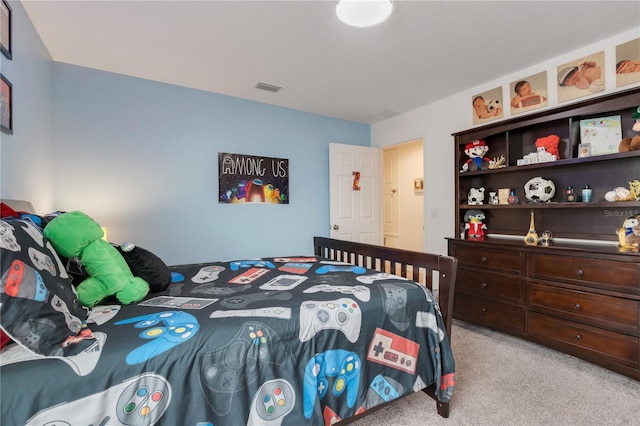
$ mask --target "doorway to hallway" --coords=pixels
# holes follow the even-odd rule
[[[424,251],[424,192],[426,187],[424,179],[423,139],[418,139],[412,141],[384,148],[383,153],[383,171],[382,175],[383,193],[383,238],[384,246],[419,251]]]

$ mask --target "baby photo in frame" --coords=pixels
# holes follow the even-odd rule
[[[616,88],[635,83],[640,82],[640,38],[616,46]]]
[[[512,115],[544,107],[548,105],[547,87],[547,73],[544,71],[510,83],[510,110]]]
[[[563,64],[557,67],[557,80],[558,102],[562,102],[604,91],[605,88],[604,51],[603,51]]]
[[[502,87],[498,87],[491,90],[472,96],[472,108],[473,124],[479,124],[494,120],[503,117]]]

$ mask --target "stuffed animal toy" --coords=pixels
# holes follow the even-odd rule
[[[90,277],[77,286],[78,299],[84,306],[93,307],[108,296],[115,295],[119,302],[123,304],[128,304],[140,301],[149,293],[149,285],[144,279],[134,276],[122,255],[110,244],[102,239],[103,233],[101,226],[84,213],[76,211],[60,214],[48,223],[44,229],[44,234],[50,241],[59,255],[69,258],[77,257]]]
[[[479,188],[471,188],[468,194],[468,204],[471,205],[483,205],[484,200],[485,196],[485,190],[484,186]]]
[[[472,209],[468,210],[464,217],[465,225],[465,230],[467,230],[467,240],[483,241],[485,236],[485,231],[488,227],[482,222],[485,218],[484,213],[480,210]]]
[[[617,233],[619,241],[619,245],[624,248],[638,248],[640,244],[640,214],[636,215],[627,217],[623,223],[622,227],[617,229]]]
[[[475,140],[466,144],[464,152],[469,158],[462,167],[462,171],[472,171],[488,169],[491,159],[485,156],[489,149],[484,140]]]
[[[637,135],[632,138],[626,138],[622,139],[619,145],[619,152],[625,152],[637,150],[640,150],[640,135]]]
[[[558,135],[549,135],[549,136],[538,138],[535,143],[536,148],[544,148],[546,152],[550,154],[555,155],[557,161],[560,157],[558,146],[560,139]]]
[[[621,201],[640,201],[640,180],[635,180],[629,181],[629,189],[622,187],[615,187],[612,191],[608,191],[605,195],[605,199],[610,202]]]

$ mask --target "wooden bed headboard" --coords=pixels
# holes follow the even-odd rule
[[[436,271],[438,288],[434,293],[438,298],[447,333],[451,340],[451,327],[453,311],[454,291],[457,269],[457,259],[453,257],[422,252],[418,252],[381,246],[322,237],[314,237],[314,251],[315,255],[376,270],[401,276],[420,283],[433,291],[434,277]]]

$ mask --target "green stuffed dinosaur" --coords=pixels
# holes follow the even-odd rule
[[[92,307],[107,297],[113,295],[123,304],[128,304],[140,301],[149,293],[149,285],[143,278],[133,276],[130,268],[118,250],[110,244],[102,239],[103,231],[100,225],[87,215],[79,211],[74,211],[60,214],[46,225],[43,232],[46,237],[52,244],[59,255],[69,258],[78,257],[90,277],[81,282],[76,288],[78,299],[84,306]]]

